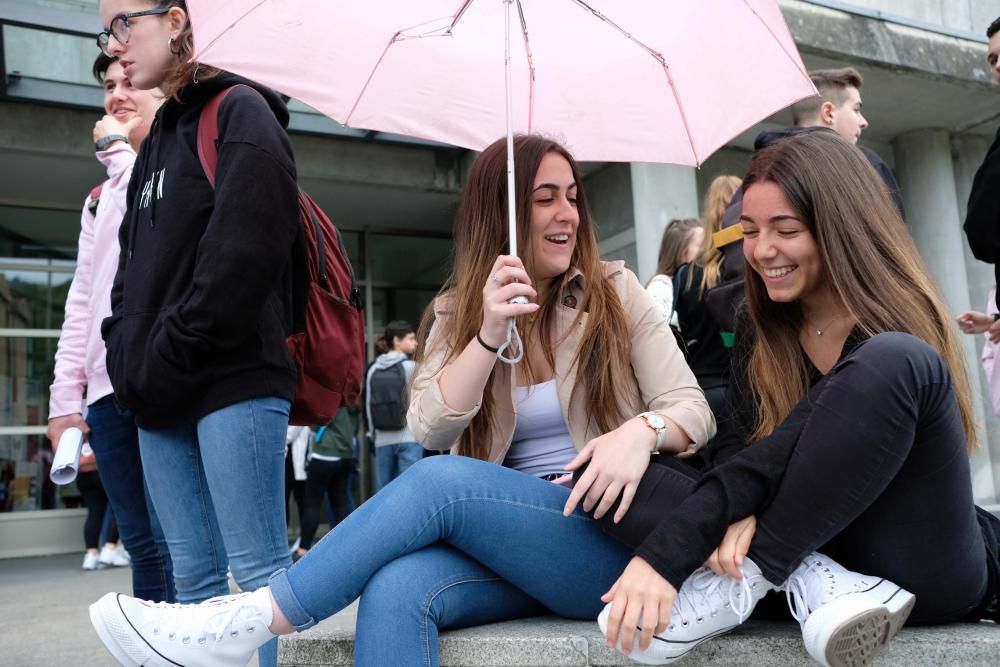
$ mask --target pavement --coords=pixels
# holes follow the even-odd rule
[[[81,555],[0,560],[0,667],[115,667],[115,662],[104,649],[90,625],[87,607],[108,591],[129,592],[131,583],[129,568],[81,571]],[[516,621],[441,633],[441,667],[491,667],[515,665],[636,665],[605,646],[595,623],[568,621],[551,617]],[[1000,665],[1000,625],[985,623],[959,624],[937,628],[904,629],[877,664],[914,666],[963,665],[986,667]],[[712,665],[767,666],[811,664],[802,647],[798,626],[792,623],[751,622],[731,635],[714,641],[682,663],[692,667]],[[279,661],[286,666],[351,666],[356,605],[352,606],[302,634],[283,639]]]
[[[112,568],[94,571],[83,571],[81,554],[0,560],[0,667],[116,667],[116,663],[104,648],[91,626],[88,613],[88,606],[107,592],[131,592],[131,568]]]

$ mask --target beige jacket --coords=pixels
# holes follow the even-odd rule
[[[678,424],[695,442],[681,455],[691,455],[715,434],[715,421],[707,402],[662,315],[632,272],[624,268],[624,262],[604,262],[605,273],[617,289],[629,322],[634,383],[622,399],[627,415],[634,416],[651,409]],[[434,300],[436,318],[428,337],[424,359],[415,372],[408,415],[408,425],[416,440],[429,450],[455,449],[460,435],[478,411],[479,404],[467,412],[454,411],[444,402],[438,382],[448,352],[441,333],[449,327],[451,299],[446,295]],[[555,339],[564,341],[556,347],[554,374],[562,412],[574,445],[579,450],[600,434],[595,423],[589,423],[581,400],[570,403],[570,396],[577,378],[573,358],[586,323],[587,313],[574,327],[575,303],[581,303],[585,279],[578,270],[570,269],[560,288],[561,302],[557,307]],[[517,417],[512,367],[498,361],[493,387],[496,415],[489,460],[501,465],[511,443]]]

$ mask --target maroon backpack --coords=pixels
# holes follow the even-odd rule
[[[299,188],[298,201],[304,233],[308,274],[308,292],[305,299],[304,330],[287,337],[287,344],[297,371],[297,383],[289,420],[292,425],[321,426],[328,424],[341,406],[354,403],[358,397],[363,369],[364,330],[360,293],[339,231],[309,195]],[[226,95],[239,85],[253,91],[253,87],[238,84],[220,92],[207,103],[200,114],[198,129],[198,156],[210,184],[214,188],[218,154],[218,110]]]

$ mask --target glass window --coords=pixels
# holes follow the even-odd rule
[[[356,280],[363,280],[365,277],[365,269],[362,251],[363,237],[362,233],[354,231],[347,231],[341,230],[341,234],[344,245],[347,251],[348,257],[354,272]]]
[[[95,37],[85,37],[55,33],[48,31],[15,26],[3,26],[3,41],[7,72],[19,72],[23,77],[72,83],[97,85],[91,72],[91,67],[98,52],[95,39],[99,22],[95,21]]]
[[[436,291],[444,281],[451,263],[452,241],[447,238],[424,237],[378,234],[370,234],[372,275],[370,278],[375,284],[382,283],[412,287],[426,287]]]
[[[379,288],[373,289],[372,320],[373,331],[376,337],[380,336],[388,322],[395,320],[405,320],[409,322],[416,328],[418,327],[424,310],[437,294],[437,289]]]
[[[60,329],[63,322],[66,297],[73,277],[73,273],[62,273],[0,268],[0,328]]]
[[[58,488],[49,479],[52,457],[51,447],[44,435],[17,435],[13,436],[0,436],[0,512],[39,510],[79,506],[76,484]]]
[[[80,230],[80,210],[69,211],[34,208],[0,206],[0,261],[9,258],[40,258],[58,260],[72,260],[76,258],[78,241]]]
[[[53,378],[55,352],[57,339],[38,337],[0,337],[0,424],[11,426],[38,426],[46,424],[48,411],[49,387]]]

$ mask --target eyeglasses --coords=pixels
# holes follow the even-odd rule
[[[144,16],[155,15],[161,15],[167,13],[170,8],[160,8],[134,12],[127,12],[116,15],[111,21],[109,29],[98,34],[96,40],[97,44],[102,52],[109,57],[115,57],[110,51],[109,42],[111,37],[114,37],[120,44],[124,45],[128,43],[130,26],[129,23],[130,19]]]

